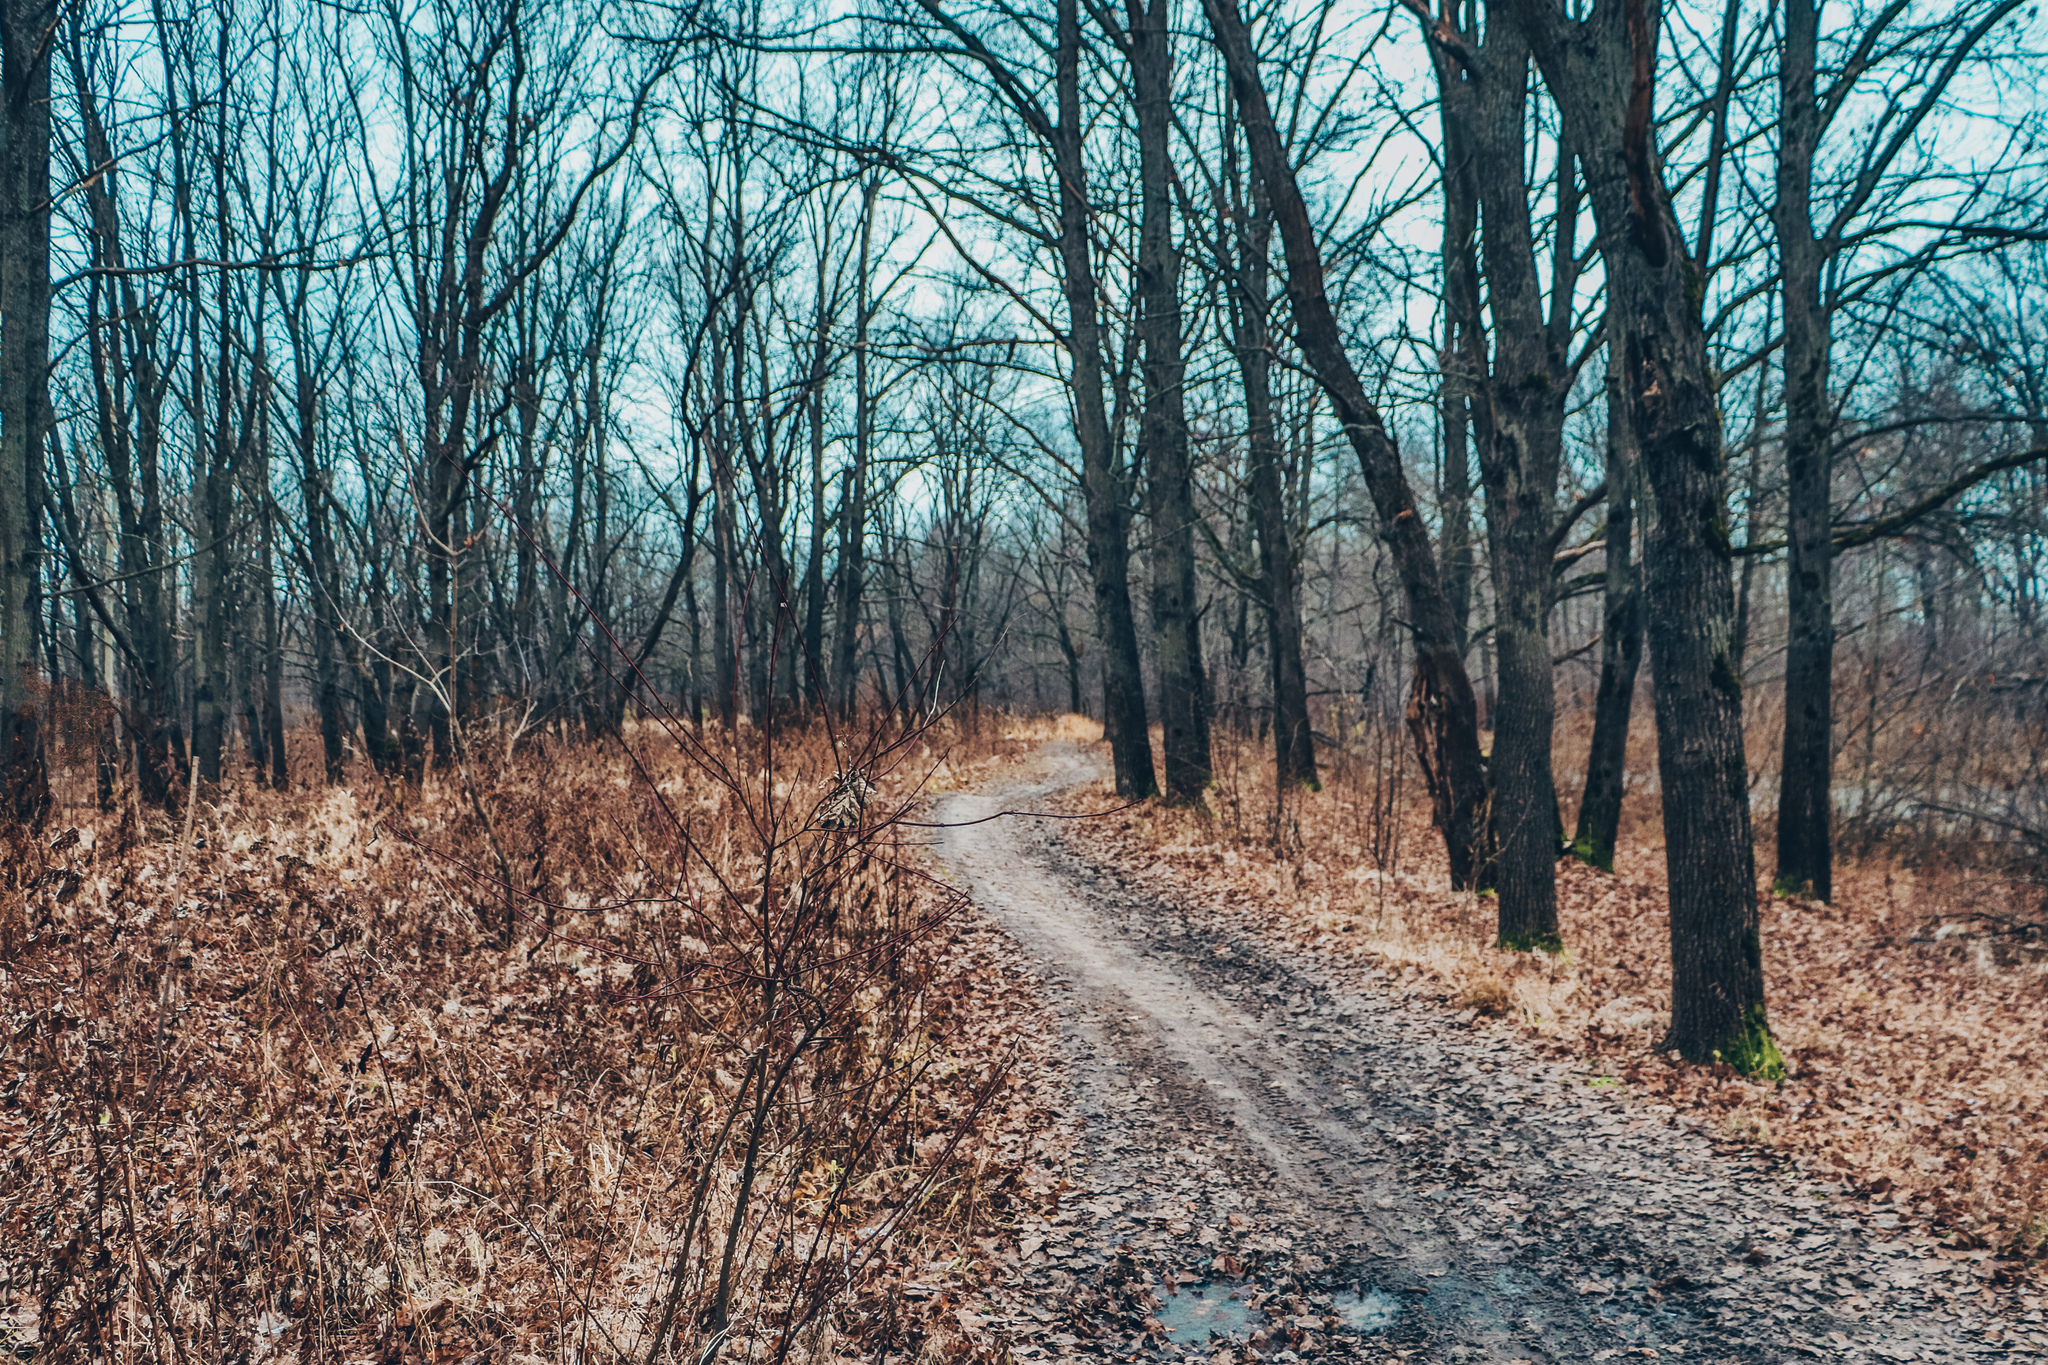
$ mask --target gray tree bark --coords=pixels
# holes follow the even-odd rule
[[[1129,56],[1138,144],[1141,216],[1134,285],[1140,307],[1139,326],[1144,345],[1142,410],[1137,459],[1146,472],[1151,523],[1151,595],[1166,799],[1177,804],[1200,805],[1212,779],[1208,685],[1202,659],[1195,568],[1196,520],[1184,399],[1185,366],[1180,293],[1181,255],[1173,240],[1173,167],[1171,157],[1173,69],[1169,0],[1126,0]]]
[[[1639,467],[1620,361],[1621,349],[1610,345],[1606,376],[1607,387],[1605,572],[1601,670],[1596,692],[1594,727],[1572,852],[1585,861],[1611,873],[1625,787],[1627,741],[1643,639],[1641,568],[1634,553],[1635,528],[1642,508]]]
[[[45,745],[38,716],[37,653],[40,592],[39,534],[41,445],[50,423],[48,391],[50,284],[50,63],[57,10],[53,0],[0,0],[0,817],[39,827],[50,805]]]
[[[1646,543],[1648,635],[1656,686],[1660,776],[1671,906],[1674,1011],[1666,1045],[1693,1061],[1726,1060],[1748,1074],[1779,1075],[1783,1066],[1767,1023],[1742,723],[1741,681],[1732,656],[1733,601],[1719,414],[1701,317],[1702,289],[1665,191],[1654,135],[1654,79],[1660,12],[1653,0],[1601,0],[1583,22],[1569,19],[1557,0],[1513,0],[1570,140],[1580,150],[1601,235],[1609,294],[1610,344],[1621,347],[1624,397],[1658,515]]]
[[[1777,886],[1780,891],[1830,900],[1832,856],[1832,672],[1831,407],[1828,394],[1830,329],[1820,292],[1826,253],[1814,236],[1810,202],[1813,170],[1821,123],[1815,88],[1819,15],[1816,0],[1787,0],[1779,69],[1779,140],[1773,220],[1778,240],[1783,341],[1788,564],[1787,577],[1788,630],[1785,684],[1786,703],[1777,822]]]
[[[1483,214],[1480,238],[1493,331],[1490,368],[1473,272],[1466,265],[1452,276],[1453,311],[1466,344],[1458,358],[1459,376],[1472,398],[1471,409],[1486,500],[1498,675],[1491,776],[1499,945],[1516,949],[1559,948],[1555,879],[1559,842],[1551,756],[1555,703],[1548,621],[1554,598],[1553,558],[1565,404],[1571,385],[1569,346],[1576,270],[1572,226],[1577,214],[1576,169],[1568,137],[1560,152],[1558,230],[1548,317],[1537,263],[1526,171],[1529,50],[1514,18],[1491,5],[1482,42],[1458,33],[1441,19],[1430,29],[1446,128],[1446,179],[1451,199],[1474,197]]]

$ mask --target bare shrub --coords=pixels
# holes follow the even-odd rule
[[[0,1258],[10,1299],[0,1336],[37,1360],[458,1359],[472,1353],[629,1360],[805,1357],[851,1339],[886,1351],[920,1339],[916,1314],[862,1310],[907,1244],[953,1246],[1000,1204],[1033,1197],[1017,1177],[1028,1149],[994,1140],[984,1119],[1011,1110],[998,1016],[1032,1006],[976,963],[987,942],[897,823],[942,753],[928,728],[849,748],[817,725],[705,730],[672,720],[627,722],[615,747],[533,738],[514,754],[476,745],[477,805],[449,777],[294,798],[233,784],[195,812],[189,848],[174,835],[126,847],[113,816],[9,858],[0,908],[0,970],[10,1017],[0,1071],[10,1168],[0,1176]],[[844,828],[822,828],[837,773],[872,783],[868,802]],[[486,845],[487,824],[518,883],[506,886]],[[498,932],[509,903],[517,931],[508,947]]]

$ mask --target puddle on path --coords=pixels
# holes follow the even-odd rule
[[[1397,1298],[1375,1289],[1347,1291],[1334,1295],[1332,1310],[1346,1328],[1363,1333],[1377,1332],[1392,1326],[1401,1315],[1402,1305]]]
[[[1237,1290],[1226,1284],[1184,1285],[1177,1294],[1167,1295],[1157,1313],[1159,1321],[1169,1330],[1172,1341],[1184,1344],[1204,1342],[1214,1332],[1229,1335],[1248,1332],[1255,1316],[1247,1303],[1237,1296]]]

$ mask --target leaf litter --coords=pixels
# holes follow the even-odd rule
[[[1467,950],[1491,908],[1431,886],[1426,871],[1382,879],[1325,873],[1358,862],[1300,832],[1291,851],[1228,837],[1224,819],[1146,807],[1103,821],[1040,823],[996,860],[1006,870],[1035,862],[1094,929],[1054,951],[1045,985],[1063,1024],[1073,1140],[1058,1219],[1019,1223],[1016,1258],[978,1312],[977,1335],[1022,1359],[1141,1354],[1208,1358],[1505,1359],[2008,1359],[2048,1350],[2039,1287],[2024,1265],[1872,1205],[1856,1183],[1741,1122],[1775,1097],[1725,1074],[1678,1068],[1650,1048],[1657,1026],[1647,944],[1596,971],[1582,965],[1634,930],[1647,937],[1655,888],[1625,887],[1637,910],[1603,937],[1585,931],[1619,899],[1603,874],[1566,868],[1566,937],[1584,957],[1562,963]],[[1227,1095],[1175,1032],[1203,1022],[1115,1001],[1152,963],[1238,1021],[1238,1043],[1267,1055],[1237,1074],[1279,1136],[1246,1132],[1242,1095]],[[1072,748],[1011,765],[1006,803],[1079,812],[1115,804],[1096,760]],[[1165,1332],[1159,1308],[1179,1285],[1234,1291],[1258,1320],[1198,1346]],[[1045,927],[1001,906],[1007,871],[983,887],[987,869],[965,880],[1043,960]],[[1781,1010],[1779,1028],[1800,1047],[1795,1010]],[[1361,1301],[1373,1304],[1366,1332],[1346,1319]],[[1090,953],[1125,978],[1106,983]]]

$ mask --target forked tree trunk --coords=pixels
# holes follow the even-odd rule
[[[1742,723],[1741,682],[1731,653],[1734,613],[1719,414],[1701,318],[1701,283],[1671,209],[1654,140],[1654,76],[1660,15],[1652,0],[1601,3],[1584,22],[1569,20],[1557,0],[1514,0],[1570,141],[1580,149],[1601,238],[1609,292],[1610,344],[1621,347],[1624,396],[1658,514],[1646,543],[1648,634],[1656,687],[1660,777],[1671,913],[1674,1009],[1666,1045],[1692,1061],[1725,1060],[1748,1074],[1780,1075],[1783,1065],[1767,1025]]]
[[[1432,793],[1435,819],[1444,836],[1454,887],[1471,886],[1487,778],[1478,740],[1476,704],[1463,662],[1455,624],[1426,530],[1392,438],[1349,361],[1325,290],[1321,255],[1314,229],[1268,103],[1246,27],[1234,0],[1206,0],[1207,11],[1243,122],[1254,168],[1266,183],[1283,242],[1298,343],[1345,432],[1360,466],[1402,583],[1416,655],[1411,727]]]
[[[1430,30],[1443,101],[1449,198],[1474,200],[1483,213],[1482,248],[1493,328],[1490,365],[1469,247],[1446,252],[1457,267],[1447,293],[1464,342],[1457,360],[1458,378],[1467,386],[1485,491],[1499,685],[1490,769],[1499,945],[1522,950],[1559,948],[1555,878],[1559,834],[1551,751],[1555,705],[1548,621],[1554,597],[1553,555],[1565,404],[1572,381],[1569,351],[1575,278],[1576,167],[1568,138],[1558,156],[1558,225],[1546,317],[1526,180],[1528,47],[1518,25],[1494,6],[1487,13],[1483,41],[1457,36],[1442,23]]]

